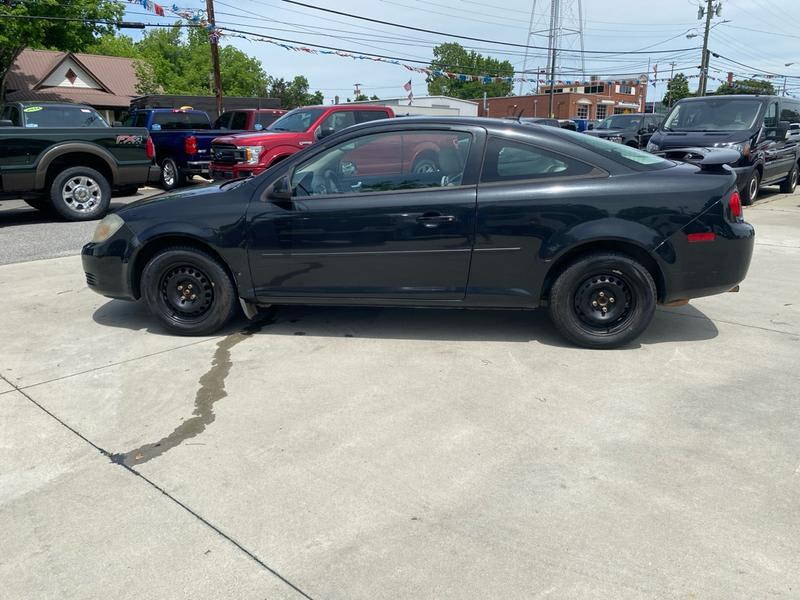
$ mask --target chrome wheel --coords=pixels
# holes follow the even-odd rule
[[[748,195],[750,202],[754,201],[757,197],[759,189],[759,178],[757,174],[754,174],[749,183],[748,190]]]
[[[90,213],[95,211],[102,199],[102,190],[96,181],[87,176],[80,175],[67,179],[62,188],[61,194],[64,202],[71,210],[80,213]]]
[[[422,159],[415,163],[412,169],[413,173],[418,174],[434,173],[438,171],[438,169],[434,161],[429,159]]]
[[[173,163],[170,161],[168,161],[163,164],[162,169],[162,177],[163,183],[167,186],[171,188],[175,185],[176,177],[175,169]]]

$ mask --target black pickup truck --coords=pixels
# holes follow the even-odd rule
[[[5,105],[0,113],[0,195],[7,197],[21,197],[30,205],[41,210],[55,209],[61,216],[70,221],[82,221],[100,218],[107,212],[113,189],[132,194],[137,188],[158,177],[158,169],[153,167],[153,150],[148,131],[143,128],[111,127],[92,107],[74,104],[17,102]]]

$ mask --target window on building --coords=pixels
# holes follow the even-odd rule
[[[590,105],[586,104],[578,104],[576,114],[578,119],[589,119],[589,109]]]
[[[599,120],[605,119],[607,115],[607,105],[605,104],[601,104],[596,107],[596,119]]]
[[[591,86],[588,86],[584,88],[584,93],[595,94],[604,93],[605,89],[604,85],[595,85]]]
[[[619,93],[624,94],[630,94],[634,91],[633,90],[631,85],[623,84],[619,86]]]

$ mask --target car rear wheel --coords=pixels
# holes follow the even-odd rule
[[[53,208],[65,219],[71,221],[84,221],[98,219],[104,216],[108,209],[111,199],[111,187],[106,178],[96,170],[86,167],[72,167],[61,172],[53,180],[50,190],[50,198]]]
[[[439,171],[439,167],[438,163],[433,155],[423,155],[415,160],[412,166],[412,173],[417,174],[435,173]]]
[[[561,334],[570,341],[583,347],[603,349],[619,347],[633,340],[640,335],[649,324],[655,312],[657,293],[653,278],[644,266],[627,256],[611,252],[598,252],[581,257],[564,270],[557,278],[551,289],[549,307],[551,319]]]
[[[746,184],[741,197],[742,204],[747,205],[751,205],[757,199],[760,187],[761,178],[758,170],[754,170]]]
[[[159,252],[148,262],[143,271],[141,281],[142,294],[148,308],[170,331],[182,335],[208,335],[223,327],[232,317],[236,309],[237,299],[232,280],[220,262],[204,251],[189,247],[170,247]]]
[[[780,185],[780,191],[783,193],[793,193],[797,187],[798,179],[798,166],[799,165],[795,164],[789,173],[787,177]]]
[[[167,159],[163,161],[161,171],[161,187],[165,190],[169,191],[185,185],[186,179],[173,159]]]

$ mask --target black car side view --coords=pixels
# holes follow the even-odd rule
[[[737,185],[742,197],[743,204],[748,205],[756,201],[761,185],[780,184],[782,193],[793,193],[797,185],[800,166],[800,101],[790,98],[773,96],[731,95],[690,98],[685,98],[676,103],[657,132],[653,134],[647,146],[648,151],[679,160],[702,154],[704,149],[727,148],[735,150],[739,153],[730,165],[737,176]]]
[[[685,303],[689,299],[733,290],[746,275],[754,245],[754,228],[744,221],[733,174],[723,165],[734,153],[728,149],[707,155],[699,165],[674,162],[622,145],[561,129],[490,119],[413,117],[369,122],[346,129],[268,169],[260,176],[203,188],[183,190],[130,204],[99,223],[92,242],[83,247],[83,265],[90,288],[108,297],[143,301],[168,330],[181,334],[208,334],[221,328],[240,307],[252,319],[260,307],[285,304],[359,305],[525,309],[547,306],[557,329],[573,343],[592,348],[612,348],[634,340],[650,323],[657,304]],[[412,169],[417,156],[435,154],[436,168],[423,171]]]
[[[663,119],[663,115],[655,113],[630,113],[626,114],[619,114],[608,117],[602,121],[595,127],[585,132],[586,134],[640,149],[644,149]]]

